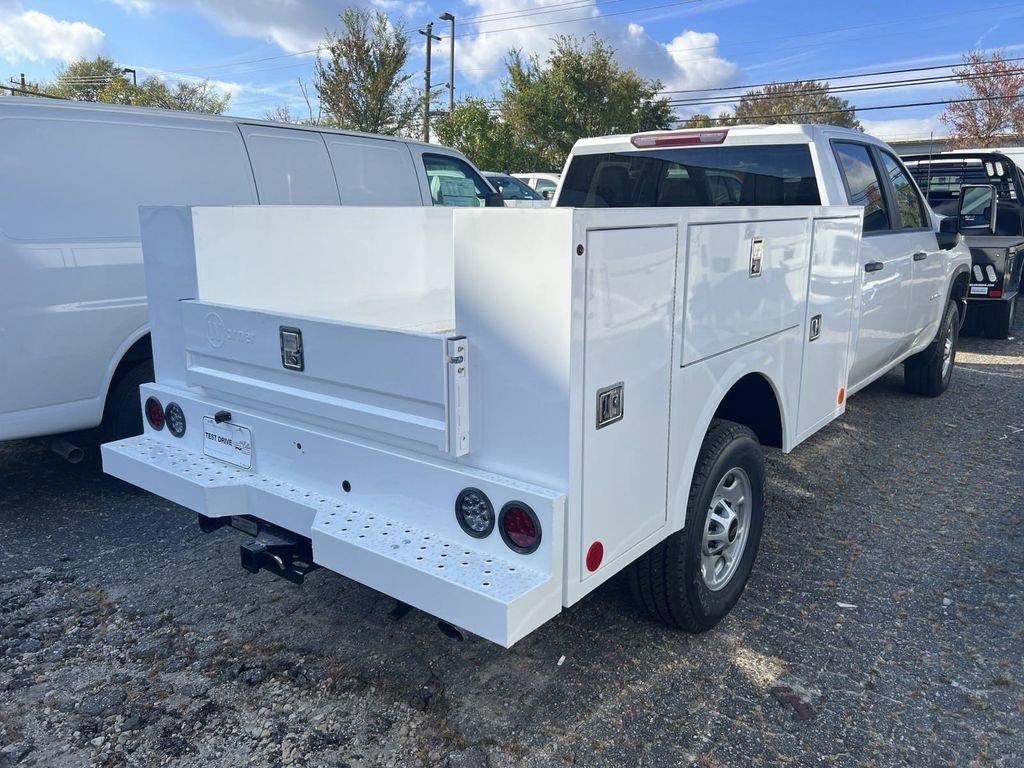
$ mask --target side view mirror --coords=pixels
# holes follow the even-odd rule
[[[554,189],[546,189],[541,192],[542,197],[547,200],[551,200],[554,195]]]
[[[936,236],[940,248],[944,250],[948,250],[954,247],[959,237],[959,224],[958,217],[954,216],[945,216],[940,221],[939,226]]]
[[[960,232],[966,234],[994,234],[996,230],[997,200],[996,188],[992,185],[963,185],[961,191],[958,215]]]
[[[485,199],[485,207],[505,207],[504,199],[500,193],[495,192],[487,195]]]

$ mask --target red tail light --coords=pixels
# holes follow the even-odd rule
[[[498,526],[503,539],[510,548],[521,554],[529,554],[537,549],[541,540],[541,526],[538,518],[529,506],[521,502],[514,501],[505,504],[500,513]]]
[[[631,143],[638,148],[652,148],[678,146],[687,146],[717,144],[723,144],[728,134],[728,130],[722,129],[720,130],[710,130],[635,134],[631,138]]]
[[[988,296],[991,298],[1001,298],[1002,294],[1002,290],[998,288],[990,288],[988,291]]]
[[[165,418],[164,409],[160,402],[154,397],[149,397],[145,403],[145,413],[147,421],[154,430],[162,430],[165,423]]]

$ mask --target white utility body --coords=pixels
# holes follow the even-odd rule
[[[683,526],[691,480],[705,434],[728,392],[741,380],[759,376],[774,392],[786,452],[842,413],[858,328],[861,208],[802,207],[596,210],[413,209],[300,207],[147,208],[141,214],[157,382],[142,388],[143,401],[154,399],[167,411],[168,425],[103,447],[104,470],[211,518],[263,521],[310,540],[314,562],[508,647]],[[533,510],[540,540],[532,552],[515,551],[496,530],[481,538],[468,535],[456,518],[455,502],[467,487],[484,493],[496,512],[510,504]],[[176,420],[171,431],[170,404],[178,404],[185,421]]]

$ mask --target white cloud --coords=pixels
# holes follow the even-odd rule
[[[272,41],[285,51],[291,53],[314,49],[323,39],[325,28],[337,29],[339,15],[346,5],[356,5],[379,9],[397,17],[408,17],[414,13],[422,13],[425,7],[424,0],[356,0],[350,3],[340,3],[334,0],[231,0],[110,0],[129,10],[148,10],[159,6],[197,9],[232,35],[254,37]]]
[[[922,118],[904,118],[885,120],[875,120],[858,118],[867,133],[885,140],[913,138],[926,138],[934,133],[936,137],[945,136],[949,131],[936,115]]]
[[[66,61],[81,57],[92,57],[103,51],[105,35],[103,31],[84,22],[60,20],[34,10],[24,10],[19,3],[0,2],[0,57],[13,64],[25,61],[56,60]]]
[[[469,34],[457,42],[456,58],[459,72],[473,82],[487,81],[501,76],[504,58],[510,49],[517,49],[544,59],[554,47],[554,38],[561,34],[585,36],[595,33],[615,50],[618,64],[635,69],[644,77],[660,79],[665,89],[716,87],[731,81],[737,74],[739,67],[717,54],[718,35],[684,29],[669,43],[663,44],[652,38],[641,24],[602,15],[595,2],[567,10],[540,13],[530,17],[510,17],[495,19],[468,29]],[[471,0],[470,5],[482,15],[525,10],[520,0]],[[527,9],[559,4],[563,0],[534,0]],[[446,51],[442,45],[437,58],[446,60]],[[553,25],[548,22],[561,22],[567,19],[576,20]]]

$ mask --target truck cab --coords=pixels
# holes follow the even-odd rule
[[[941,217],[932,211],[905,165],[885,143],[859,131],[824,125],[752,125],[698,130],[660,131],[579,141],[567,162],[554,205],[565,207],[658,207],[852,205],[864,208],[859,333],[850,378],[849,393],[856,392],[895,366],[924,352],[952,324],[955,336],[964,317],[970,255],[957,234],[942,231]],[[917,364],[912,361],[906,375],[908,388],[918,389]],[[955,352],[955,337],[949,350],[946,382]],[[949,312],[957,313],[951,324]]]
[[[1021,197],[1023,176],[1016,161],[1024,161],[1024,150],[979,150],[975,149],[905,157],[905,162],[936,212],[950,218],[964,236],[971,251],[972,265],[968,300],[970,304],[969,326],[994,338],[1007,338],[1013,325],[1016,299],[1020,291],[1024,266],[1024,202]]]

